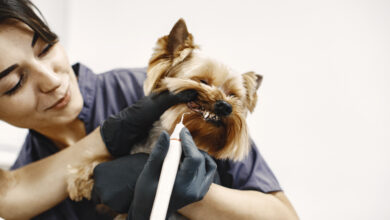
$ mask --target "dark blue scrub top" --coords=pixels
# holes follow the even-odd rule
[[[83,108],[78,117],[85,125],[87,135],[97,127],[109,116],[117,113],[122,109],[134,103],[144,95],[142,86],[146,76],[146,69],[142,68],[136,69],[116,69],[100,74],[95,74],[93,71],[82,64],[78,63],[72,66],[78,78],[80,90],[84,100]],[[267,193],[281,190],[278,182],[274,175],[260,154],[254,143],[252,141],[252,148],[248,156],[242,161],[238,162],[234,162],[227,160],[217,160],[218,170],[221,180],[221,185],[234,189],[249,190],[255,190]],[[68,219],[75,220],[80,219],[111,219],[111,217],[105,215],[97,212],[93,203],[84,199],[82,202],[73,202],[68,198],[53,208],[34,218],[47,220]],[[16,169],[30,163],[41,159],[58,152],[58,149],[51,140],[40,134],[30,129],[17,159],[11,169]]]

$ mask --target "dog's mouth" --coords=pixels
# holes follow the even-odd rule
[[[200,104],[194,101],[192,101],[187,103],[188,108],[197,113],[201,115],[203,119],[207,122],[209,122],[213,123],[217,125],[221,125],[221,117],[211,111],[206,109]]]

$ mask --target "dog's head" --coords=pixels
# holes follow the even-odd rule
[[[184,124],[190,131],[197,146],[216,158],[238,160],[242,159],[248,152],[250,147],[247,126],[245,120],[248,111],[252,112],[257,102],[257,96],[256,92],[263,77],[252,72],[237,74],[221,63],[200,54],[197,47],[193,42],[193,37],[187,30],[185,23],[181,18],[171,30],[170,34],[159,39],[157,45],[149,63],[146,80],[144,86],[145,94],[167,90],[176,93],[190,89],[198,90],[198,99],[189,103],[174,106],[164,113],[161,119],[163,127],[172,132],[175,126],[180,120],[183,113],[190,112],[184,116]]]

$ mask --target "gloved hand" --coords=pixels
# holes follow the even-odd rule
[[[208,191],[210,186],[213,181],[217,166],[211,157],[206,153],[198,149],[195,144],[189,131],[184,127],[180,133],[180,137],[182,144],[184,158],[180,164],[175,181],[167,214],[167,217],[177,210],[191,203],[201,200]],[[147,162],[136,183],[134,195],[128,214],[128,219],[139,220],[144,220],[149,219],[155,196],[157,189],[158,183],[163,162],[168,150],[169,144],[169,135],[165,132],[163,132],[153,150]]]
[[[148,159],[149,155],[144,153],[139,153],[137,154],[124,156],[111,161],[102,163],[96,166],[93,173],[94,179],[94,185],[92,191],[92,201],[97,204],[101,203],[109,207],[114,211],[118,213],[127,213],[129,209],[132,200],[136,182]]]
[[[175,95],[167,91],[158,94],[154,94],[144,97],[131,106],[126,108],[115,115],[111,116],[106,120],[103,123],[100,129],[103,140],[109,152],[115,157],[126,155],[130,152],[132,146],[139,142],[147,137],[150,129],[155,121],[159,120],[160,116],[169,108],[174,105],[184,102],[188,102],[194,100],[198,93],[194,90],[186,90]]]

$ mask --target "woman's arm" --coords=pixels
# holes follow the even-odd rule
[[[228,220],[237,219],[254,219],[258,220],[267,219],[296,220],[298,217],[294,209],[283,192],[278,192],[267,194],[256,191],[246,191],[227,188],[213,183],[205,196],[201,201],[191,204],[179,210],[180,213],[190,219],[230,219]]]
[[[57,153],[46,158],[30,164],[14,171],[5,171],[1,170],[0,175],[0,216],[7,219],[26,219],[36,215],[54,206],[63,200],[68,196],[66,181],[69,166],[77,166],[77,164],[98,158],[110,156],[109,152],[105,146],[100,134],[99,127],[96,130],[75,144]]]
[[[182,102],[186,103],[195,99],[198,93],[193,90],[186,90],[177,94],[173,94],[166,91],[161,93],[143,97],[131,106],[124,109],[116,115],[111,115],[102,125],[102,129],[98,128],[86,137],[75,144],[55,154],[14,171],[0,171],[0,216],[9,219],[24,219],[35,216],[59,203],[68,196],[66,180],[69,166],[77,166],[102,157],[113,156],[122,156],[129,153],[132,145],[143,139],[154,122],[158,120],[165,111],[172,106]]]

